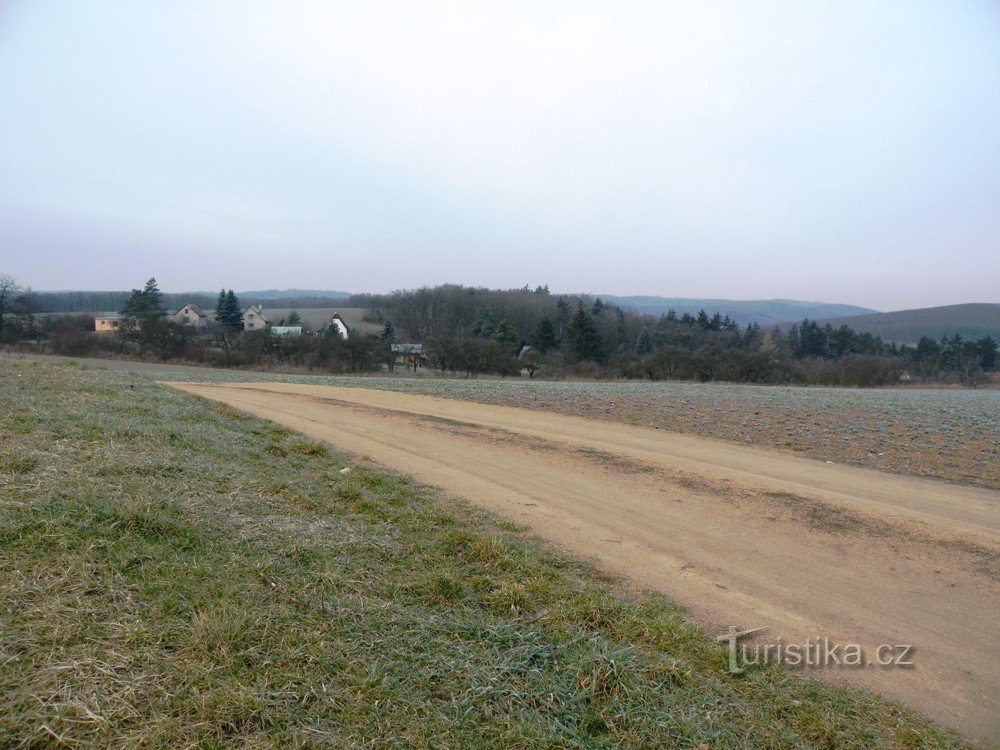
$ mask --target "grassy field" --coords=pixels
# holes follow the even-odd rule
[[[0,747],[595,747],[786,748],[959,747],[957,738],[896,705],[868,693],[820,684],[773,667],[736,677],[727,674],[725,651],[661,597],[631,597],[580,562],[550,551],[505,522],[275,426],[161,387],[142,375],[59,365],[0,363]]]

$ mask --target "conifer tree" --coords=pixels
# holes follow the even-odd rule
[[[493,341],[499,344],[506,350],[511,351],[516,348],[518,340],[517,332],[510,326],[506,320],[501,320],[497,326],[491,337]]]
[[[150,278],[142,290],[133,289],[131,294],[119,312],[124,317],[142,320],[157,319],[167,313],[162,305],[162,293],[159,289],[155,278]]]
[[[394,327],[391,320],[386,320],[382,332],[378,335],[379,340],[386,342],[393,342],[395,339],[395,334]]]
[[[547,316],[542,318],[537,327],[533,339],[533,345],[540,353],[544,353],[558,346],[558,341],[554,325],[551,319]]]
[[[479,319],[473,324],[472,331],[473,336],[484,339],[491,339],[496,329],[496,325],[493,311],[489,308],[485,308],[480,315]]]
[[[243,325],[243,319],[241,306],[239,301],[233,290],[229,289],[226,293],[222,311],[222,315],[218,319],[219,324],[227,328],[238,330],[242,329]]]
[[[979,339],[974,343],[978,354],[981,368],[985,371],[990,371],[997,365],[998,344],[990,335]]]
[[[150,278],[142,290],[133,289],[120,311],[122,318],[116,325],[118,335],[124,340],[139,344],[139,352],[143,354],[158,348],[164,351],[168,348],[161,343],[169,338],[171,325],[164,322],[166,311],[162,305],[162,293],[159,289],[155,278]]]
[[[636,353],[641,356],[647,355],[653,353],[654,343],[653,338],[651,333],[647,327],[643,327],[639,334],[636,345]]]
[[[591,315],[586,312],[581,305],[571,319],[567,328],[567,334],[574,353],[579,360],[601,361],[603,354],[603,341]]]
[[[226,291],[223,287],[219,293],[215,309],[215,316],[216,322],[221,323],[225,312]]]

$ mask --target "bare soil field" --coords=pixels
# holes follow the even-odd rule
[[[915,668],[813,669],[812,676],[872,687],[988,743],[1000,741],[1000,683],[993,668],[1000,603],[1000,494],[992,490],[879,472],[637,426],[556,414],[545,410],[523,409],[361,389],[257,382],[239,384],[169,383],[177,387],[281,424],[406,473],[522,522],[563,548],[585,556],[642,588],[661,591],[689,607],[694,618],[712,627],[767,627],[770,637],[795,642],[826,635],[834,643],[857,643],[872,653],[878,644],[915,644]],[[980,414],[980,400],[964,418],[992,430],[996,415]],[[886,426],[869,424],[865,429],[878,435]]]
[[[769,448],[800,455],[900,473],[1000,488],[1000,390],[862,389],[679,383],[675,382],[570,382],[379,378],[335,378],[329,384],[391,390],[518,407],[643,426]]]

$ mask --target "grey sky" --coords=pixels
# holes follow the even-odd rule
[[[132,288],[154,274],[165,290],[299,287],[378,291],[445,282],[507,287],[547,283],[557,291],[746,298],[782,297],[855,303],[885,310],[1000,298],[1000,10],[994,2],[602,2],[449,3],[59,2],[0,2],[0,270],[38,288]]]

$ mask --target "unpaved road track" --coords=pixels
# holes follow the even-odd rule
[[[793,643],[824,635],[833,643],[857,643],[872,657],[878,644],[914,644],[914,668],[820,669],[809,672],[823,679],[847,679],[901,700],[987,744],[1000,744],[1000,684],[995,663],[1000,617],[1000,493],[819,462],[720,442],[561,415],[390,392],[279,383],[230,384],[165,383],[287,426],[403,472],[525,524],[564,549],[586,557],[642,588],[660,590],[691,609],[692,616],[710,627],[768,627],[764,641]]]

